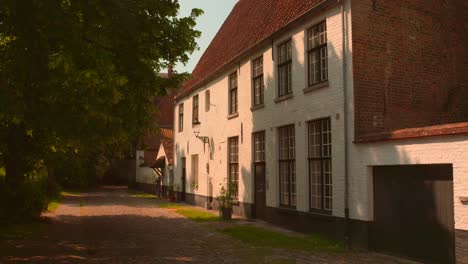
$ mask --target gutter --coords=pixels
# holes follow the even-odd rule
[[[349,145],[349,135],[348,126],[349,128],[348,119],[348,96],[347,73],[347,62],[346,58],[347,54],[347,49],[348,31],[345,7],[345,0],[338,0],[341,4],[342,28],[342,52],[343,60],[342,58],[343,85],[344,107],[344,131],[345,129],[344,138],[345,148],[344,152],[345,156],[344,158],[345,168],[344,176],[345,180],[344,201],[345,206],[344,210],[345,218],[345,237],[344,237],[347,249],[351,247],[350,238],[350,226],[349,203]]]

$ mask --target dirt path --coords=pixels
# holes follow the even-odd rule
[[[248,246],[226,236],[203,224],[199,224],[186,219],[171,210],[156,207],[158,200],[154,199],[131,197],[124,188],[112,188],[108,187],[96,192],[77,195],[67,195],[62,204],[53,214],[46,215],[51,219],[46,234],[39,238],[24,240],[0,241],[0,248],[6,255],[0,255],[0,263],[403,263],[384,256],[366,253],[355,253],[335,255],[285,252],[280,250],[276,250],[266,255],[261,249]]]

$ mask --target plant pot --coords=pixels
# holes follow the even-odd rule
[[[220,210],[220,218],[224,221],[228,221],[232,220],[232,208],[223,208],[221,209]]]

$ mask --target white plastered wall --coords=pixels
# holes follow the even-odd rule
[[[227,178],[227,138],[235,136],[239,136],[239,168],[240,172],[239,197],[240,202],[253,203],[252,146],[252,132],[266,131],[267,189],[267,206],[279,207],[279,198],[277,150],[277,127],[295,123],[296,141],[296,167],[297,211],[309,211],[309,190],[307,156],[307,121],[321,118],[330,117],[332,126],[333,208],[333,215],[343,216],[344,206],[344,105],[342,61],[342,20],[340,7],[337,6],[313,18],[306,23],[276,39],[272,45],[240,62],[238,67],[234,67],[222,75],[178,102],[175,108],[175,123],[178,124],[178,105],[184,102],[184,132],[175,132],[175,164],[174,179],[179,185],[182,173],[181,158],[186,156],[187,192],[210,197],[209,183],[213,185],[213,197],[218,193],[220,184]],[[305,30],[326,19],[328,34],[329,86],[304,94],[303,90],[306,86],[306,63]],[[292,38],[293,46],[293,98],[279,103],[275,103],[276,91],[275,63],[272,59],[272,46],[276,51],[276,46],[288,38]],[[251,60],[261,55],[264,59],[265,107],[251,112]],[[238,71],[239,116],[228,120],[228,74]],[[192,96],[199,94],[199,118],[201,123],[200,136],[209,136],[211,145],[204,151],[203,144],[193,133],[191,122],[192,118]],[[191,190],[191,157],[194,153],[199,155],[199,190]],[[210,112],[205,111],[205,90],[210,90],[211,102]],[[213,153],[210,160],[210,149]]]

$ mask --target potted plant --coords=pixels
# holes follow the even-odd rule
[[[219,194],[216,199],[217,199],[218,203],[218,207],[220,214],[220,218],[225,221],[228,221],[232,219],[232,209],[234,201],[235,198],[233,194],[233,190],[235,190],[235,187],[228,183],[228,184],[223,185],[221,186]]]

